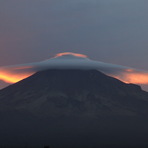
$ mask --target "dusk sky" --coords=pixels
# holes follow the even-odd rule
[[[148,22],[148,0],[1,0],[0,3],[0,66],[3,66],[41,61],[49,58],[60,52],[73,52],[85,54],[91,59],[109,63],[127,66],[140,69],[148,70],[148,28],[147,30]],[[3,82],[0,82],[1,86]]]

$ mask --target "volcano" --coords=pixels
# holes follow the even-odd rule
[[[47,144],[51,145],[53,147],[117,147],[136,147],[138,146],[143,147],[148,146],[148,139],[147,141],[148,133],[148,92],[143,91],[140,86],[133,84],[126,84],[112,77],[110,77],[96,70],[86,69],[51,69],[38,72],[29,77],[3,89],[0,92],[0,135],[0,145],[16,145],[21,146],[27,144],[36,146]]]
[[[43,61],[31,63],[27,63],[16,65],[12,65],[0,67],[0,82],[2,79],[2,81],[10,84],[15,83],[28,77],[40,71],[52,69],[77,69],[90,70],[94,69],[99,71],[107,75],[118,79],[126,83],[131,83],[140,85],[143,89],[147,90],[145,85],[148,85],[148,72],[147,70],[143,70],[137,69],[131,67],[113,64],[109,63],[105,63],[100,61],[96,61],[89,58],[88,56],[81,54],[77,53],[65,52],[64,53],[60,53],[55,56]],[[0,86],[0,87],[4,87],[5,86]]]

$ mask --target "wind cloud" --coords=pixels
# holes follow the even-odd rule
[[[30,76],[39,71],[50,69],[85,69],[83,70],[91,69],[95,69],[102,72],[107,75],[111,76],[120,80],[126,83],[132,83],[142,85],[148,85],[148,71],[147,71],[136,69],[129,67],[118,65],[96,61],[89,59],[86,55],[74,53],[67,52],[65,53],[60,53],[58,54],[54,57],[44,61],[34,63],[30,63],[18,65],[4,66],[6,67],[0,67],[0,80],[1,80],[8,83],[15,83]]]

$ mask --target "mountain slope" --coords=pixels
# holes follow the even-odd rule
[[[19,144],[17,143],[24,144],[25,142],[35,144],[43,144],[48,143],[56,146],[57,147],[67,146],[86,147],[103,145],[107,144],[125,145],[133,145],[131,146],[139,145],[141,146],[148,145],[147,139],[148,133],[148,120],[147,116],[148,112],[148,93],[142,90],[139,86],[132,84],[126,84],[114,78],[107,76],[96,70],[53,70],[55,69],[38,72],[30,77],[8,87],[0,91],[0,120],[1,118],[0,128],[1,132],[0,137],[4,143]]]
[[[105,114],[107,115],[112,114],[119,115],[117,114],[126,115],[132,115],[145,114],[148,110],[148,93],[141,90],[139,86],[132,84],[126,84],[116,79],[107,76],[103,74],[96,70],[49,70],[45,71],[39,72],[32,76],[26,79],[4,89],[0,91],[0,100],[1,102],[0,109],[6,108],[20,110],[22,109],[35,113],[48,116],[61,115],[65,115],[70,116],[76,114],[76,111],[80,113],[77,115],[95,116]]]

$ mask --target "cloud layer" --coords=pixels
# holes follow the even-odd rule
[[[2,67],[0,67],[0,80],[1,80],[8,83],[14,83],[19,81],[30,76],[36,72],[48,69],[96,69],[108,75],[116,78],[126,83],[132,83],[142,85],[148,85],[148,72],[143,70],[140,70],[129,67],[118,65],[101,62],[92,60],[88,58],[87,57],[86,55],[74,53],[67,52],[65,53],[60,53],[58,54],[54,57],[44,61],[34,63],[30,63],[18,65],[14,65]]]

